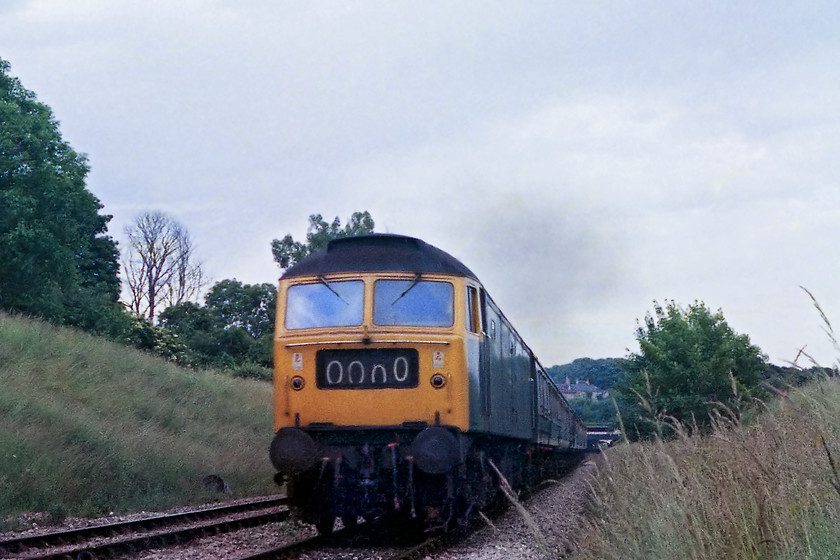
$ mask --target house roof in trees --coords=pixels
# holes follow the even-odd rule
[[[559,389],[562,393],[573,393],[571,392],[583,393],[600,392],[603,390],[598,387],[589,383],[575,382],[577,383],[562,383],[558,385]]]

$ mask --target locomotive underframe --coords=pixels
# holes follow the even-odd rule
[[[554,449],[534,445],[526,441],[481,434],[465,434],[453,427],[441,426],[455,437],[459,456],[456,464],[444,472],[428,472],[419,466],[414,456],[417,450],[413,445],[424,428],[415,429],[399,426],[390,428],[345,427],[326,430],[306,430],[322,451],[315,465],[302,473],[278,477],[278,483],[285,482],[291,507],[302,521],[315,524],[321,534],[331,532],[335,518],[342,519],[345,526],[354,525],[359,517],[367,519],[399,519],[403,528],[412,527],[426,531],[466,524],[474,513],[487,507],[499,496],[499,478],[494,465],[515,489],[532,485],[556,473],[577,458],[577,454],[559,453]]]

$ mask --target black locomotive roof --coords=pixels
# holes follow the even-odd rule
[[[327,248],[308,256],[290,268],[283,274],[282,278],[348,272],[382,272],[389,271],[420,273],[450,274],[469,277],[477,280],[476,276],[458,260],[445,252],[416,238],[392,234],[371,234],[334,239],[330,241]]]

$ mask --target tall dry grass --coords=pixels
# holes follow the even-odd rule
[[[776,390],[776,398],[747,426],[742,426],[737,416],[724,410],[716,415],[711,435],[692,435],[690,429],[677,426],[678,438],[623,445],[606,451],[593,487],[590,523],[579,560],[723,559],[840,559],[840,381],[836,376],[817,380],[802,389]],[[823,313],[829,335],[834,334]]]
[[[621,446],[606,452],[595,486],[588,549],[581,558],[602,559],[646,559],[657,558],[725,559],[840,558],[840,482],[832,461],[840,455],[840,386],[832,379],[780,402],[772,412],[764,414],[748,429],[720,418],[710,436],[686,436],[668,442],[658,441]]]

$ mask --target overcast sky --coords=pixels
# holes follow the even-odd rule
[[[91,160],[87,185],[113,217],[109,232],[125,246],[123,228],[144,210],[167,211],[190,230],[211,280],[235,278],[246,283],[275,282],[280,272],[271,258],[270,241],[289,233],[304,238],[310,213],[345,221],[355,210],[370,210],[378,231],[418,236],[457,257],[473,270],[546,366],[584,357],[620,357],[638,349],[633,330],[657,299],[719,307],[734,330],[747,335],[778,365],[795,358],[801,346],[826,365],[837,357],[801,284],[813,292],[828,315],[840,324],[840,9],[837,2],[546,2],[177,0],[5,0],[0,3],[0,54],[23,84],[54,110],[65,140]]]

